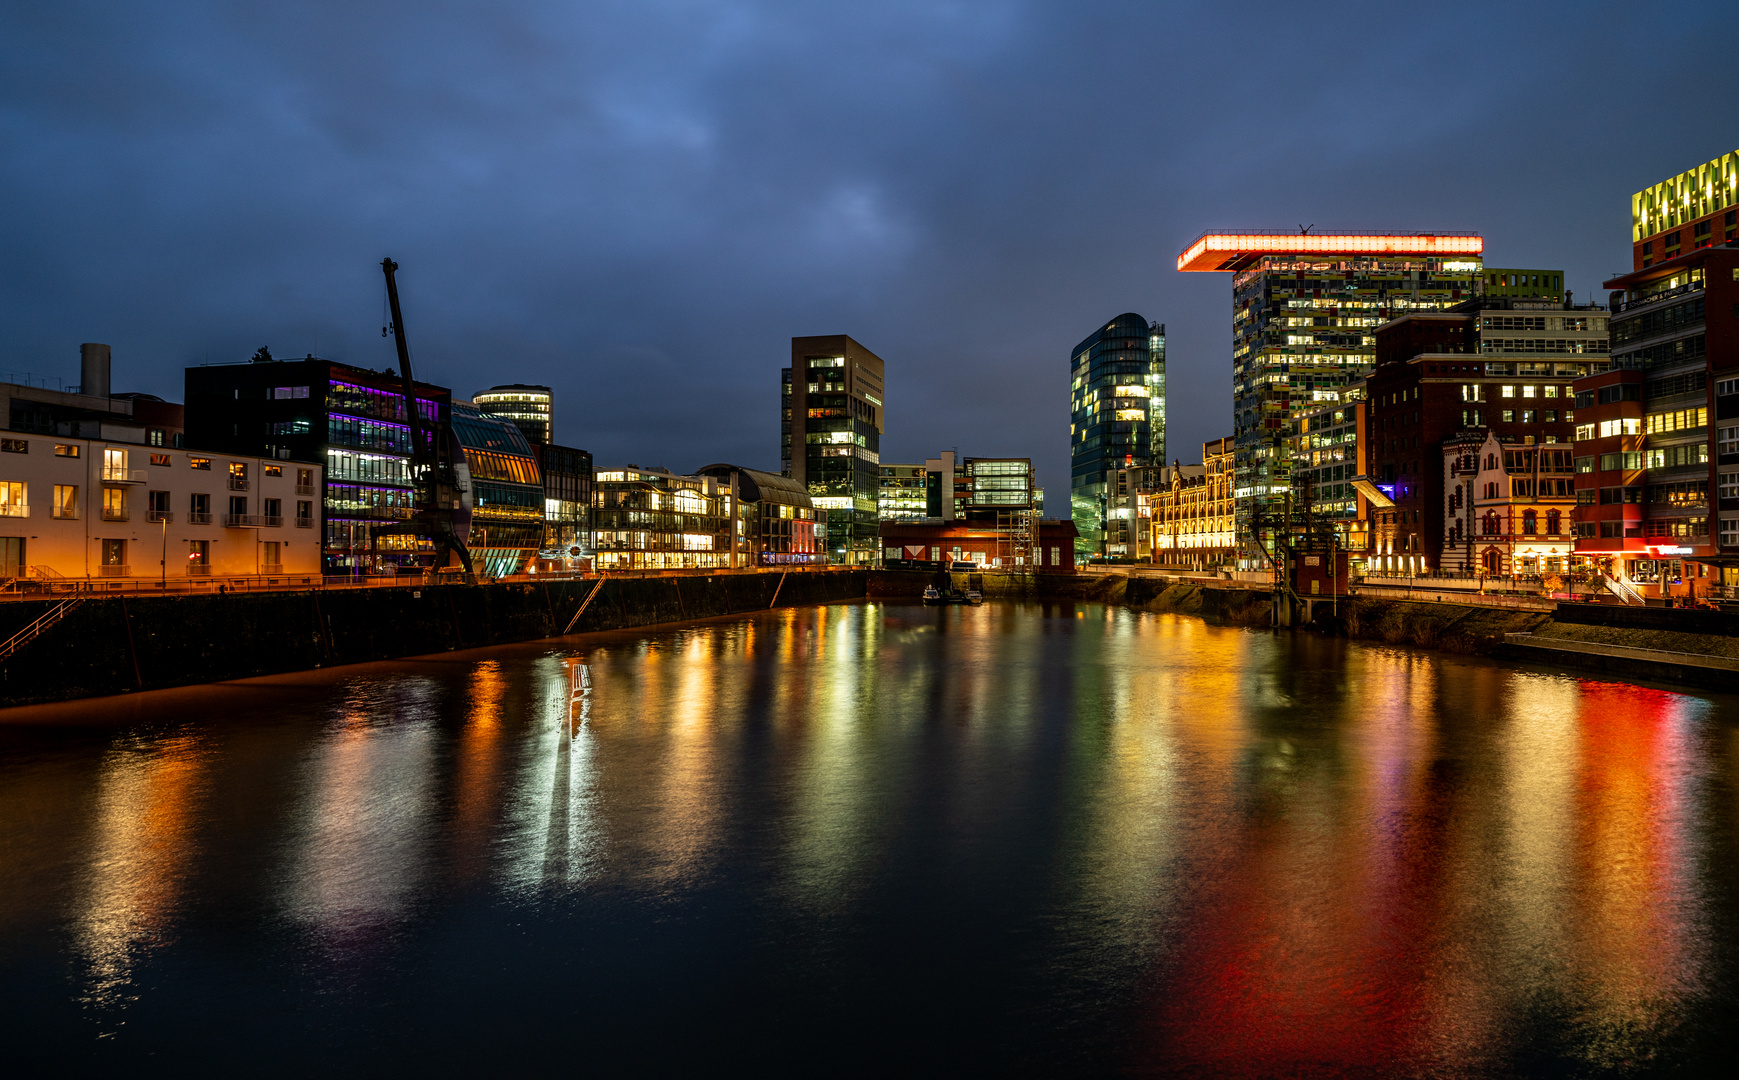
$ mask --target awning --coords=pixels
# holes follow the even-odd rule
[[[1359,493],[1367,498],[1374,507],[1381,509],[1393,508],[1395,505],[1388,495],[1378,488],[1367,476],[1356,476],[1350,481],[1352,485]]]

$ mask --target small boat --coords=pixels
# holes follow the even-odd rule
[[[964,604],[968,602],[968,598],[966,593],[957,589],[950,589],[946,594],[944,599],[946,603],[953,604]]]
[[[941,593],[933,584],[925,588],[922,601],[927,606],[934,606],[943,603],[943,598]]]
[[[965,602],[972,606],[982,605],[984,599],[982,593],[977,590],[968,590],[965,595]]]

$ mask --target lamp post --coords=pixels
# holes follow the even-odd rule
[[[166,591],[166,546],[167,516],[160,516],[160,524],[162,532],[162,547],[160,561],[160,589]]]

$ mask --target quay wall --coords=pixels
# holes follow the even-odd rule
[[[619,630],[864,597],[865,570],[812,572],[616,577],[519,584],[451,585],[360,590],[324,590],[90,599],[0,663],[0,706],[80,698],[434,653],[559,636],[596,586],[599,591],[572,628],[573,633]],[[7,638],[53,606],[53,600],[11,602],[0,607],[0,639]]]

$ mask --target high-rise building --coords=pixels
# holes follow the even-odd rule
[[[884,361],[846,335],[794,337],[791,344],[791,366],[782,372],[782,458],[784,472],[808,490],[815,508],[827,511],[829,561],[837,565],[872,563],[881,557],[877,530],[881,484],[878,442],[883,431]]]
[[[1165,326],[1129,312],[1108,321],[1071,351],[1071,514],[1077,530],[1077,552],[1086,557],[1106,555],[1105,523],[1112,499],[1115,470],[1164,464],[1165,456]]]
[[[1610,280],[1612,372],[1576,383],[1577,555],[1650,597],[1739,593],[1739,336],[1733,329],[1739,300],[1739,150],[1632,195],[1633,272]]]
[[[520,429],[532,444],[547,444],[553,442],[553,391],[547,386],[520,384],[507,384],[493,387],[474,396],[473,403],[479,411],[506,419]]]
[[[1280,512],[1290,494],[1291,448],[1302,415],[1375,367],[1375,327],[1388,320],[1414,312],[1447,307],[1476,295],[1481,285],[1483,240],[1474,233],[1366,233],[1298,234],[1256,231],[1204,234],[1177,257],[1177,269],[1192,272],[1230,272],[1233,276],[1233,412],[1236,455],[1234,492],[1243,565],[1267,565],[1254,526]]]

